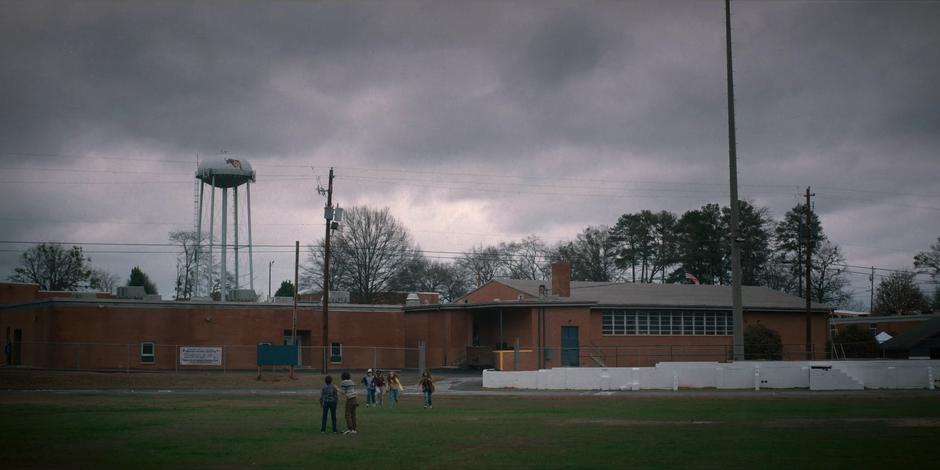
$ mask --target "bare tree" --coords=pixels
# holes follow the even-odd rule
[[[14,273],[8,278],[12,281],[36,283],[44,290],[74,290],[85,286],[91,274],[90,259],[85,257],[81,247],[75,246],[67,250],[58,244],[48,244],[44,243],[26,250],[21,256],[21,265],[14,269]]]
[[[91,270],[88,283],[90,288],[99,290],[99,291],[104,292],[113,293],[115,288],[118,286],[121,281],[120,277],[117,275],[104,270],[95,268]]]
[[[914,259],[914,264],[918,271],[923,273],[930,274],[935,280],[940,279],[940,237],[937,238],[937,243],[933,244],[928,251],[921,252],[916,255]]]
[[[499,247],[500,258],[509,276],[514,279],[543,280],[550,277],[551,271],[550,264],[548,260],[549,250],[545,243],[535,235],[530,235],[517,242],[501,243]]]
[[[479,287],[494,279],[506,276],[504,266],[499,249],[493,246],[482,247],[482,245],[473,247],[462,255],[457,261],[457,266],[466,272],[468,277],[474,288]]]
[[[361,206],[347,208],[342,229],[334,233],[331,245],[332,288],[348,290],[363,303],[374,303],[382,293],[390,291],[390,282],[418,253],[418,248],[404,226],[391,215],[387,207],[379,210]],[[321,242],[316,246],[308,247],[308,267],[304,267],[304,282],[309,287],[322,287],[324,253]]]
[[[469,285],[468,279],[465,271],[459,268],[455,264],[429,260],[424,256],[416,256],[391,282],[391,289],[398,291],[421,292],[436,292],[440,294],[443,301],[448,302],[452,301],[467,293]]]
[[[610,240],[608,227],[604,226],[588,227],[572,241],[561,243],[552,252],[550,256],[553,261],[566,261],[571,263],[571,279],[578,281],[594,281],[605,282],[617,280],[620,272],[615,263],[613,244]]]
[[[175,299],[180,300],[189,299],[195,295],[201,283],[202,291],[207,291],[206,287],[208,277],[206,275],[209,268],[207,243],[209,235],[203,234],[201,250],[196,231],[174,231],[169,233],[168,240],[178,247],[179,251],[177,257],[177,273],[175,285]],[[199,279],[195,278],[198,274]]]
[[[899,315],[919,313],[927,309],[928,305],[926,299],[914,281],[914,273],[902,272],[893,272],[882,280],[876,290],[872,312],[881,315]]]
[[[850,300],[851,296],[845,289],[848,285],[848,281],[845,277],[846,270],[844,257],[838,245],[827,240],[823,240],[816,248],[813,253],[813,263],[811,276],[813,301],[829,304],[838,307],[843,307]]]

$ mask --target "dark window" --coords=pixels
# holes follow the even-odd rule
[[[331,347],[330,358],[331,363],[342,363],[342,344],[335,342],[331,343]]]
[[[142,342],[140,346],[140,355],[142,363],[155,363],[155,342]]]

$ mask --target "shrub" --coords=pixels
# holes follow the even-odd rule
[[[779,333],[760,324],[752,324],[747,326],[744,332],[744,351],[746,360],[778,360],[782,359],[782,341]]]

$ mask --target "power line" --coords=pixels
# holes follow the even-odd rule
[[[43,243],[52,244],[80,246],[123,247],[183,247],[181,244],[166,242],[96,242],[62,241],[36,241],[14,240],[0,240],[0,244],[11,245],[34,245]],[[493,255],[470,251],[434,250],[419,249],[418,251],[425,254],[463,256],[470,255],[485,259],[496,260],[506,258],[520,258],[527,257],[542,261],[550,260],[549,256],[542,254],[533,255],[508,253],[500,251]],[[849,268],[869,270],[873,267],[848,264],[832,264],[838,267],[845,268],[844,273],[849,274],[869,276],[870,272],[853,271]],[[277,252],[292,253],[293,244],[259,243],[251,245],[256,248],[283,248],[292,250],[280,251],[274,250],[261,252]],[[913,271],[908,271],[874,266],[875,271],[899,273],[912,273],[916,276],[931,276],[931,274]],[[154,251],[126,251],[130,253],[178,253],[175,251],[158,252]],[[221,250],[221,246],[217,243],[213,243],[213,249]],[[4,252],[22,252],[18,250],[0,249]],[[887,277],[887,275],[875,273],[875,276],[881,278]],[[392,251],[390,250],[378,250],[382,251]]]
[[[408,169],[351,167],[334,167],[338,169],[372,173],[403,175],[457,176],[482,178],[486,182],[500,179],[556,181],[560,178],[556,176],[518,175],[435,171]],[[177,164],[194,165],[194,160],[188,160],[126,157],[115,157],[88,155],[49,153],[7,153],[0,156],[69,160],[98,160],[122,162],[137,162],[163,164]],[[634,184],[687,187],[698,186],[725,188],[727,183],[637,180],[590,178],[573,178],[565,175],[564,181],[611,184],[617,185]],[[6,170],[29,171],[49,171],[126,174],[135,174],[139,173],[177,175],[189,174],[189,172],[155,172],[147,170],[126,170],[75,168],[21,167],[19,168],[6,168]],[[814,185],[820,190],[917,197],[922,198],[940,198],[940,194],[910,193],[862,188]],[[795,188],[800,185],[775,183],[777,184],[742,184],[741,187],[764,188],[772,187],[779,188]],[[289,168],[311,168],[310,164],[290,164],[262,163],[266,167]],[[294,177],[298,179],[311,179],[293,174],[284,175],[266,174],[265,179],[272,176]],[[935,207],[913,206],[911,207],[940,210]],[[833,197],[854,200],[858,199],[835,195]],[[245,155],[251,158],[264,158],[256,155]],[[314,169],[327,169],[328,167],[313,166]],[[654,190],[651,188],[632,188],[637,189]],[[466,183],[482,183],[478,180]],[[357,175],[364,178],[369,175]]]

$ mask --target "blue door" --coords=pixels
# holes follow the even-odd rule
[[[561,334],[562,360],[562,367],[579,367],[579,345],[578,326],[562,326]]]

